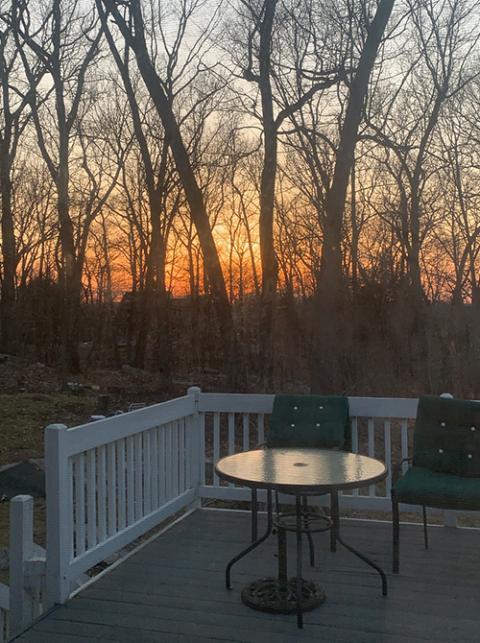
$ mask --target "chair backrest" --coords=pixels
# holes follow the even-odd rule
[[[299,395],[279,395],[274,398],[272,414],[270,419],[266,442],[268,447],[290,447],[335,448],[343,450],[351,450],[351,432],[350,428],[348,398],[339,396]]]
[[[480,402],[434,397],[422,397],[419,401],[415,426],[413,464],[438,472],[449,473],[460,476],[480,476]]]

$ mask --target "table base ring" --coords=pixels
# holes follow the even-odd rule
[[[261,611],[271,613],[289,614],[297,612],[297,579],[294,577],[289,579],[286,584],[280,582],[275,578],[265,578],[257,580],[244,587],[241,593],[242,602],[249,607]],[[326,596],[322,589],[312,581],[302,580],[302,587],[301,608],[302,612],[310,611],[322,604],[325,600]]]
[[[328,531],[332,528],[332,521],[329,516],[322,514],[305,513],[303,511],[301,515],[302,524],[301,533],[318,533]],[[286,531],[293,532],[297,532],[296,519],[296,511],[287,511],[285,512],[281,512],[278,517],[274,518],[273,525],[274,529],[282,529]]]

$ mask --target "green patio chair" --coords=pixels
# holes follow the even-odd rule
[[[480,402],[456,400],[439,397],[422,397],[419,401],[415,426],[413,455],[411,468],[393,485],[391,496],[392,500],[393,540],[393,573],[399,573],[399,503],[423,506],[424,542],[428,550],[428,537],[426,515],[426,507],[448,510],[480,510]]]
[[[335,449],[347,451],[351,449],[351,431],[350,427],[348,398],[339,396],[299,395],[275,395],[266,441],[265,448],[278,448],[285,447]],[[338,524],[338,493],[331,493],[330,520],[323,516],[324,527],[315,529],[309,527],[313,522],[318,521],[319,516],[309,510],[307,495],[324,495],[322,494],[306,494],[302,496],[304,530],[308,538],[310,550],[310,564],[314,566],[314,552],[312,532],[331,529],[331,551],[336,551],[336,541],[331,523]],[[278,494],[276,494],[277,522],[291,515],[279,512]],[[296,527],[289,528],[284,521],[284,528],[294,531]]]

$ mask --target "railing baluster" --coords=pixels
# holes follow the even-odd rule
[[[156,426],[151,432],[151,445],[150,460],[151,482],[150,486],[151,488],[151,497],[152,509],[157,509],[159,505],[158,470],[158,429]]]
[[[172,490],[172,498],[177,497],[179,492],[179,453],[178,455],[179,447],[179,421],[172,422],[172,461],[173,465],[172,472],[172,481],[173,485]]]
[[[97,522],[96,499],[96,454],[95,449],[90,449],[87,453],[86,457],[87,465],[87,476],[86,480],[87,492],[87,529],[88,547],[89,549],[93,547],[97,544]]]
[[[192,471],[193,465],[192,452],[192,448],[194,436],[193,432],[194,424],[194,420],[192,415],[186,419],[185,426],[185,481],[186,489],[190,489],[192,485]]]
[[[152,478],[151,473],[151,438],[150,431],[145,431],[143,434],[142,459],[143,465],[143,515],[148,515],[151,511],[151,482]]]
[[[179,463],[179,493],[183,493],[185,490],[185,423],[184,418],[178,421],[179,427],[178,453]]]
[[[200,435],[200,485],[206,485],[205,468],[206,453],[205,436],[205,413],[201,412],[203,413],[199,413]]]
[[[369,417],[368,422],[368,455],[373,458],[375,457],[375,432],[374,419]],[[374,497],[376,494],[376,489],[375,485],[369,485],[369,496]]]
[[[117,453],[116,453],[118,489],[118,527],[119,531],[125,528],[127,521],[127,501],[125,452],[125,440],[123,439],[117,441]]]
[[[166,440],[165,447],[165,487],[166,501],[171,500],[173,492],[172,481],[172,459],[173,455],[172,450],[172,424],[168,423],[166,426],[166,432],[165,436]]]
[[[164,425],[159,428],[159,501],[163,504],[166,500],[167,495],[166,490],[166,426]]]
[[[127,481],[127,524],[129,525],[135,522],[135,460],[134,437],[127,437],[127,465],[126,469]]]
[[[392,481],[392,475],[391,468],[392,464],[391,457],[391,421],[387,418],[384,422],[384,442],[385,464],[387,468],[388,472],[386,482],[386,497],[390,497],[390,493]]]
[[[214,413],[213,436],[213,462],[212,464],[213,468],[213,472],[216,464],[219,459],[220,445],[220,413]],[[214,471],[213,476],[213,482],[214,486],[219,486],[219,481],[218,477]]]
[[[116,498],[117,494],[116,473],[116,443],[113,442],[107,445],[107,498],[108,516],[107,535],[111,536],[115,534],[117,530],[117,513]]]
[[[143,486],[143,464],[142,441],[142,434],[140,433],[135,435],[134,440],[134,464],[135,472],[134,470],[135,484],[135,521],[140,520],[143,514],[143,497],[144,493]]]
[[[358,418],[354,416],[351,420],[351,427],[352,453],[358,453]],[[359,488],[352,490],[351,494],[354,496],[359,496]]]
[[[235,413],[229,413],[228,416],[228,455],[233,455],[235,452]],[[228,487],[234,487],[233,483],[228,483]]]
[[[368,456],[374,458],[375,456],[375,434],[374,419],[369,417],[368,422]]]
[[[75,520],[74,524],[75,532],[75,555],[81,555],[85,550],[85,491],[85,454],[83,452],[74,458],[75,468],[74,467],[75,481]]]
[[[105,446],[98,447],[98,460],[97,483],[98,509],[98,542],[102,542],[106,539],[107,529],[107,516],[106,493],[106,450]]]
[[[190,488],[191,472],[191,455],[190,442],[191,426],[192,418],[188,417],[182,420],[183,424],[184,446],[184,452],[183,456],[184,466],[184,472],[185,480],[184,485],[184,490],[188,490]]]
[[[235,453],[235,413],[229,413],[228,416],[228,455],[231,455]]]

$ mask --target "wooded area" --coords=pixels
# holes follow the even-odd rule
[[[186,0],[128,2],[122,0],[9,0],[0,2],[0,42],[1,350],[75,373],[93,367],[117,369],[122,363],[163,374],[166,380],[209,368],[230,390],[300,389],[351,394],[415,394],[446,391],[465,396],[480,395],[480,56],[480,4],[475,0]]]

